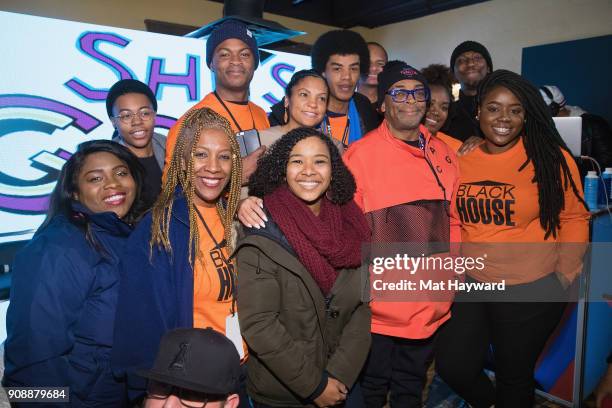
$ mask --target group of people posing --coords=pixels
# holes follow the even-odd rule
[[[280,103],[269,114],[249,100],[249,85],[260,60],[255,36],[240,21],[228,20],[216,28],[206,43],[206,62],[215,78],[215,89],[179,119],[166,137],[154,132],[157,101],[149,87],[135,80],[121,80],[108,91],[107,112],[116,130],[113,141],[98,140],[83,143],[66,163],[51,198],[47,218],[30,243],[15,257],[8,319],[3,386],[69,386],[71,406],[120,407],[124,406],[333,407],[420,407],[428,369],[435,357],[436,371],[449,386],[473,407],[531,407],[534,399],[534,369],[537,358],[562,315],[563,302],[486,302],[470,300],[471,293],[459,293],[456,301],[369,301],[367,283],[362,278],[362,247],[369,243],[587,243],[589,214],[584,203],[579,173],[537,88],[514,72],[494,69],[486,47],[468,40],[451,52],[450,69],[436,64],[419,70],[400,60],[390,61],[384,48],[347,29],[325,32],[312,47],[312,69],[295,72]],[[552,245],[528,262],[499,265],[491,258],[487,268],[464,277],[468,281],[501,282],[517,290],[545,287],[562,294],[581,271],[580,253],[561,253]],[[237,136],[259,138],[261,147],[242,158]],[[493,351],[495,383],[483,371],[490,347]],[[451,74],[462,84],[458,101],[452,101]],[[476,186],[482,193],[469,203],[461,192]]]

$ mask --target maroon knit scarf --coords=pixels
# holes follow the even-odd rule
[[[357,205],[352,201],[344,205],[335,205],[326,198],[322,199],[320,215],[316,216],[306,205],[302,200],[297,197],[285,186],[281,186],[272,193],[264,196],[264,205],[297,254],[300,261],[310,273],[320,288],[323,294],[327,296],[334,284],[338,274],[337,269],[358,267],[361,263],[361,246],[363,242],[370,242],[370,232],[366,219]]]

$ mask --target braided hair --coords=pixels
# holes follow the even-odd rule
[[[561,150],[570,151],[559,134],[552,119],[550,112],[537,88],[521,76],[508,70],[496,70],[485,77],[478,86],[477,100],[480,107],[488,93],[496,87],[503,87],[513,93],[520,101],[525,111],[525,120],[523,128],[523,141],[526,151],[527,159],[517,171],[522,171],[530,162],[534,165],[535,174],[532,182],[537,182],[540,225],[545,231],[545,240],[551,235],[555,238],[560,227],[560,212],[565,208],[565,199],[564,192],[570,185],[573,192],[582,204],[587,207],[571,174],[569,167]]]
[[[162,246],[168,253],[172,251],[169,235],[169,230],[175,196],[176,187],[180,185],[187,201],[190,228],[189,237],[189,261],[193,265],[193,249],[196,249],[198,259],[202,256],[199,251],[199,236],[195,201],[194,170],[194,152],[203,131],[210,129],[218,129],[225,133],[230,143],[232,155],[231,175],[229,183],[225,190],[226,200],[220,197],[217,201],[216,207],[224,227],[224,237],[228,246],[231,246],[232,222],[239,202],[242,176],[242,164],[238,142],[227,120],[209,108],[191,109],[185,114],[184,119],[181,123],[176,144],[161,193],[152,209],[152,221],[150,247],[151,253],[154,246]]]

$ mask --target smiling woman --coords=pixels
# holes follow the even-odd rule
[[[9,387],[69,387],[71,407],[89,406],[114,407],[123,405],[124,384],[114,379],[110,366],[110,360],[119,276],[118,262],[125,248],[132,222],[138,217],[138,203],[143,177],[142,170],[136,158],[127,148],[109,141],[93,141],[81,144],[74,155],[64,165],[52,196],[47,217],[31,241],[15,258],[10,303],[7,316],[7,338],[5,346],[5,374],[2,385]]]
[[[368,353],[370,342],[370,308],[361,299],[361,275],[358,268],[361,263],[361,244],[368,241],[370,233],[365,218],[352,199],[355,189],[355,182],[331,140],[314,129],[298,128],[287,133],[271,147],[250,179],[249,194],[262,198],[270,218],[263,229],[246,228],[236,250],[236,257],[240,275],[238,302],[242,332],[251,352],[248,364],[248,389],[255,407],[281,406],[285,407],[330,406],[346,402],[345,407],[362,406],[360,388],[354,384]]]
[[[241,176],[241,165],[239,146],[228,121],[209,108],[192,109],[187,113],[179,134],[160,197],[150,213],[145,216],[132,235],[123,261],[124,273],[121,280],[115,335],[113,363],[118,370],[127,374],[130,397],[136,399],[144,395],[146,388],[144,381],[135,375],[135,371],[152,366],[161,336],[170,329],[181,327],[211,328],[225,335],[233,341],[241,357],[246,357],[246,348],[241,340],[235,301],[236,276],[231,255],[232,223],[240,192]]]
[[[327,107],[329,95],[329,89],[325,78],[320,74],[314,70],[302,70],[295,73],[285,88],[285,97],[283,98],[284,110],[284,124],[275,126],[260,132],[261,142],[263,145],[270,146],[288,132],[299,127],[307,127],[318,128],[323,120]],[[338,143],[339,148],[342,148],[341,143]]]
[[[534,373],[535,362],[560,318],[567,298],[566,288],[582,270],[582,256],[588,240],[588,213],[582,194],[577,166],[555,127],[549,111],[537,89],[518,74],[504,70],[497,70],[485,77],[478,87],[478,113],[480,128],[486,139],[482,145],[459,158],[460,174],[456,196],[456,207],[462,222],[462,243],[496,243],[505,247],[501,256],[489,247],[486,268],[465,273],[467,283],[505,283],[505,290],[490,302],[473,302],[479,294],[460,292],[455,299],[450,320],[441,328],[436,345],[436,369],[443,379],[473,407],[533,407],[535,386]],[[490,349],[492,345],[495,368],[495,385],[485,373],[482,362]],[[522,243],[521,257],[507,258],[507,248]],[[538,296],[525,296],[530,290]],[[470,189],[479,193],[470,195]]]

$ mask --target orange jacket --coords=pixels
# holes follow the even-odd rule
[[[459,140],[440,131],[438,131],[434,137],[439,139],[443,141],[445,143],[456,153],[462,145],[464,143]]]
[[[343,157],[356,180],[357,190],[354,199],[364,212],[372,228],[372,243],[385,242],[460,242],[460,225],[455,209],[453,195],[458,183],[458,163],[454,152],[443,141],[432,137],[424,126],[419,126],[425,142],[424,151],[410,145],[392,135],[385,120],[379,127],[349,146]],[[407,302],[373,301],[371,305],[372,311],[372,332],[397,337],[419,339],[430,337],[450,315],[450,302]]]

